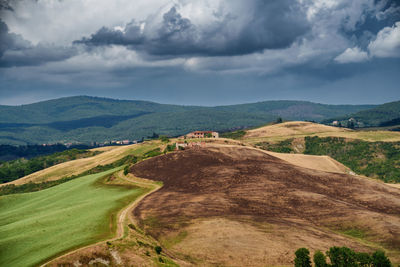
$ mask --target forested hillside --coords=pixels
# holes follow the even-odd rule
[[[342,121],[342,122],[352,118],[356,121],[356,125],[359,124],[363,127],[383,127],[400,125],[400,101],[395,101],[397,102],[392,102],[388,103],[375,107],[371,109],[363,110],[353,114],[347,115],[349,116],[339,117],[325,121],[326,122],[330,122],[334,120]]]
[[[205,130],[210,129],[219,131],[256,126],[264,124],[274,120],[278,117],[293,120],[311,120],[320,121],[333,116],[341,116],[374,107],[367,105],[325,105],[302,101],[270,101],[247,104],[211,107],[169,105],[143,101],[131,101],[82,96],[45,101],[33,104],[18,106],[0,106],[0,144],[54,143],[59,142],[76,142],[89,143],[95,141],[100,142],[125,139],[136,140],[150,136],[154,133],[175,136],[194,130]]]

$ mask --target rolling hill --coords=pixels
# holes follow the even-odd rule
[[[147,190],[130,184],[114,184],[108,183],[103,179],[119,169],[113,169],[108,171],[83,177],[48,189],[37,192],[0,197],[0,218],[1,237],[0,244],[0,266],[37,266],[44,261],[62,252],[81,246],[93,243],[112,237],[116,227],[116,215],[119,210],[130,203]]]
[[[337,118],[324,121],[325,122],[332,122],[333,120],[344,121],[349,120],[347,119],[353,118],[364,127],[388,127],[393,126],[400,125],[400,101],[396,101],[377,106],[370,109],[364,110],[342,117],[337,117]]]
[[[343,164],[354,172],[360,175],[364,175],[373,178],[380,179],[386,182],[400,182],[399,176],[400,170],[399,166],[400,158],[399,148],[400,144],[400,132],[395,131],[369,130],[353,130],[339,127],[335,127],[308,122],[293,121],[266,126],[245,131],[243,136],[238,139],[241,141],[269,151],[288,153],[302,153],[312,155],[327,155]]]
[[[313,252],[318,249],[325,250],[332,246],[347,246],[357,251],[368,252],[383,249],[394,263],[400,263],[399,239],[400,223],[398,216],[400,206],[398,189],[372,179],[348,174],[350,170],[327,156],[274,153],[255,148],[243,142],[225,139],[208,139],[204,147],[172,152],[141,161],[131,166],[131,173],[125,174],[121,167],[106,172],[110,174],[117,170],[108,180],[98,180],[104,173],[81,177],[38,192],[0,196],[0,205],[4,206],[3,214],[12,214],[3,222],[6,226],[5,237],[15,243],[4,257],[4,262],[24,261],[41,262],[47,258],[55,258],[48,266],[69,266],[91,262],[107,262],[114,266],[177,266],[171,260],[182,266],[227,266],[263,266],[267,265],[292,266],[294,251],[300,247],[307,247]],[[96,148],[104,152],[95,156],[62,163],[13,182],[17,184],[54,180],[102,164],[115,161],[127,154],[136,155],[143,154],[157,146],[164,148],[167,144],[159,141],[151,141],[128,146]],[[111,219],[106,214],[112,209],[114,214],[125,205],[124,216],[117,220],[119,229],[124,229],[117,237],[96,244],[96,231],[87,231],[82,236],[73,234],[89,223],[103,224]],[[126,182],[143,188],[131,188],[131,201],[155,182],[159,189],[137,202],[125,202],[116,197],[129,197],[125,191]],[[28,247],[17,238],[24,238],[35,243],[36,252],[27,257],[19,257]],[[46,238],[54,231],[65,236],[62,243]],[[48,227],[49,220],[62,220],[57,225],[64,228]],[[54,244],[51,250],[43,249],[46,240]],[[23,225],[14,222],[22,216],[28,216]],[[157,254],[154,248],[160,244],[164,253]],[[110,230],[103,227],[102,233],[110,237]],[[316,130],[317,126],[308,125],[307,129]],[[18,207],[26,206],[29,201],[29,211]],[[82,217],[86,224],[76,224]],[[68,216],[85,213],[84,217]],[[56,219],[51,215],[62,212]],[[74,251],[74,246],[83,248]],[[72,249],[71,253],[60,253]],[[42,205],[47,199],[50,204]]]
[[[163,245],[169,252],[189,261],[192,265],[211,266],[291,266],[294,252],[298,247],[306,247],[312,250],[325,249],[334,244],[338,246],[347,246],[360,251],[370,251],[377,248],[386,248],[395,261],[399,261],[400,221],[398,216],[400,209],[399,190],[373,180],[351,175],[313,170],[296,166],[256,149],[239,146],[211,145],[201,149],[181,151],[143,161],[133,166],[132,173],[136,176],[163,182],[164,186],[159,190],[145,198],[134,211],[134,216],[140,220],[140,225]]]
[[[332,116],[341,116],[371,108],[371,105],[325,105],[302,101],[269,101],[247,104],[211,107],[170,105],[144,101],[119,100],[84,96],[77,96],[52,100],[21,106],[0,106],[0,144],[52,143],[61,142],[80,142],[84,143],[109,141],[115,139],[125,139],[136,140],[150,136],[154,133],[176,136],[197,129],[211,129],[221,131],[236,128],[241,128],[261,125],[274,120],[278,117],[294,120],[304,119],[319,121],[326,119]]]

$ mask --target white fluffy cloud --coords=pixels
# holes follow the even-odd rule
[[[371,55],[377,57],[400,57],[400,21],[395,23],[392,27],[386,27],[379,31],[375,40],[371,42],[368,46]]]
[[[357,47],[353,47],[355,48],[348,48],[341,54],[334,59],[336,61],[339,63],[356,63],[365,61],[369,59],[368,53],[364,51]]]

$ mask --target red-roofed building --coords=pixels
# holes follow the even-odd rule
[[[193,131],[195,132],[188,133],[186,136],[186,138],[208,138],[206,137],[213,138],[219,138],[219,136],[218,132],[208,131]]]

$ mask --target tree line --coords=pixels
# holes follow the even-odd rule
[[[388,257],[386,256],[384,251],[378,250],[371,254],[363,252],[357,252],[347,247],[338,247],[334,246],[329,249],[325,254],[320,251],[316,251],[313,256],[314,266],[317,267],[391,267],[392,265]],[[295,252],[294,267],[311,267],[312,265],[309,249],[305,248],[300,248]],[[326,262],[328,258],[330,263]]]
[[[43,169],[53,166],[57,164],[80,158],[90,157],[98,154],[102,152],[80,149],[72,149],[61,152],[58,152],[50,155],[44,156],[35,157],[31,159],[27,159],[23,158],[11,161],[5,162],[0,164],[0,183],[6,183],[20,178]]]

